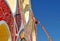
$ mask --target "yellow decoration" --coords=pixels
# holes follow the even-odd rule
[[[31,0],[24,0],[23,6],[23,10],[27,4],[31,4],[28,2]]]
[[[6,25],[4,24],[0,24],[0,41],[8,41],[9,35],[9,33]]]

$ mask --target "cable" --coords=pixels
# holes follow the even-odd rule
[[[48,33],[44,27],[41,23],[41,22],[36,20],[35,23],[40,25],[41,29],[43,30],[46,35],[48,39],[48,41],[52,41],[52,40],[48,34]]]

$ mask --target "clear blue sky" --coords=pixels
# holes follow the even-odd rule
[[[41,21],[41,22],[44,26],[47,31],[52,39],[52,41],[60,41],[60,0],[31,0],[32,8],[34,15],[34,17],[40,21]],[[37,41],[48,41],[48,40],[45,34],[41,28],[39,26],[38,24],[36,30],[37,30],[36,33],[37,37]]]

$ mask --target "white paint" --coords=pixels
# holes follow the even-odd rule
[[[8,26],[6,22],[3,20],[1,22],[0,20],[0,25],[5,24],[6,25],[10,35],[8,41],[11,41],[12,40],[11,37],[10,31]]]
[[[28,23],[29,19],[29,13],[31,12],[27,11],[26,10],[25,15],[24,13],[26,23]]]
[[[29,16],[30,10],[26,11],[24,14],[26,23],[28,23],[29,19]],[[23,6],[23,11],[28,3],[29,6],[30,4],[30,0],[24,0],[24,3],[22,4]]]
[[[17,14],[16,13],[16,12],[17,0],[5,0],[10,8],[13,15]]]

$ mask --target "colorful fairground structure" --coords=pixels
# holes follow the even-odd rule
[[[35,19],[34,15],[33,17],[33,12],[31,8],[31,0],[0,0],[0,41],[37,41],[36,38],[36,24],[39,24],[42,30],[43,30],[46,35],[48,39],[48,41],[52,41],[52,40],[48,34],[44,27],[44,26],[41,24],[42,23]],[[15,4],[16,4],[16,5],[15,6]]]

